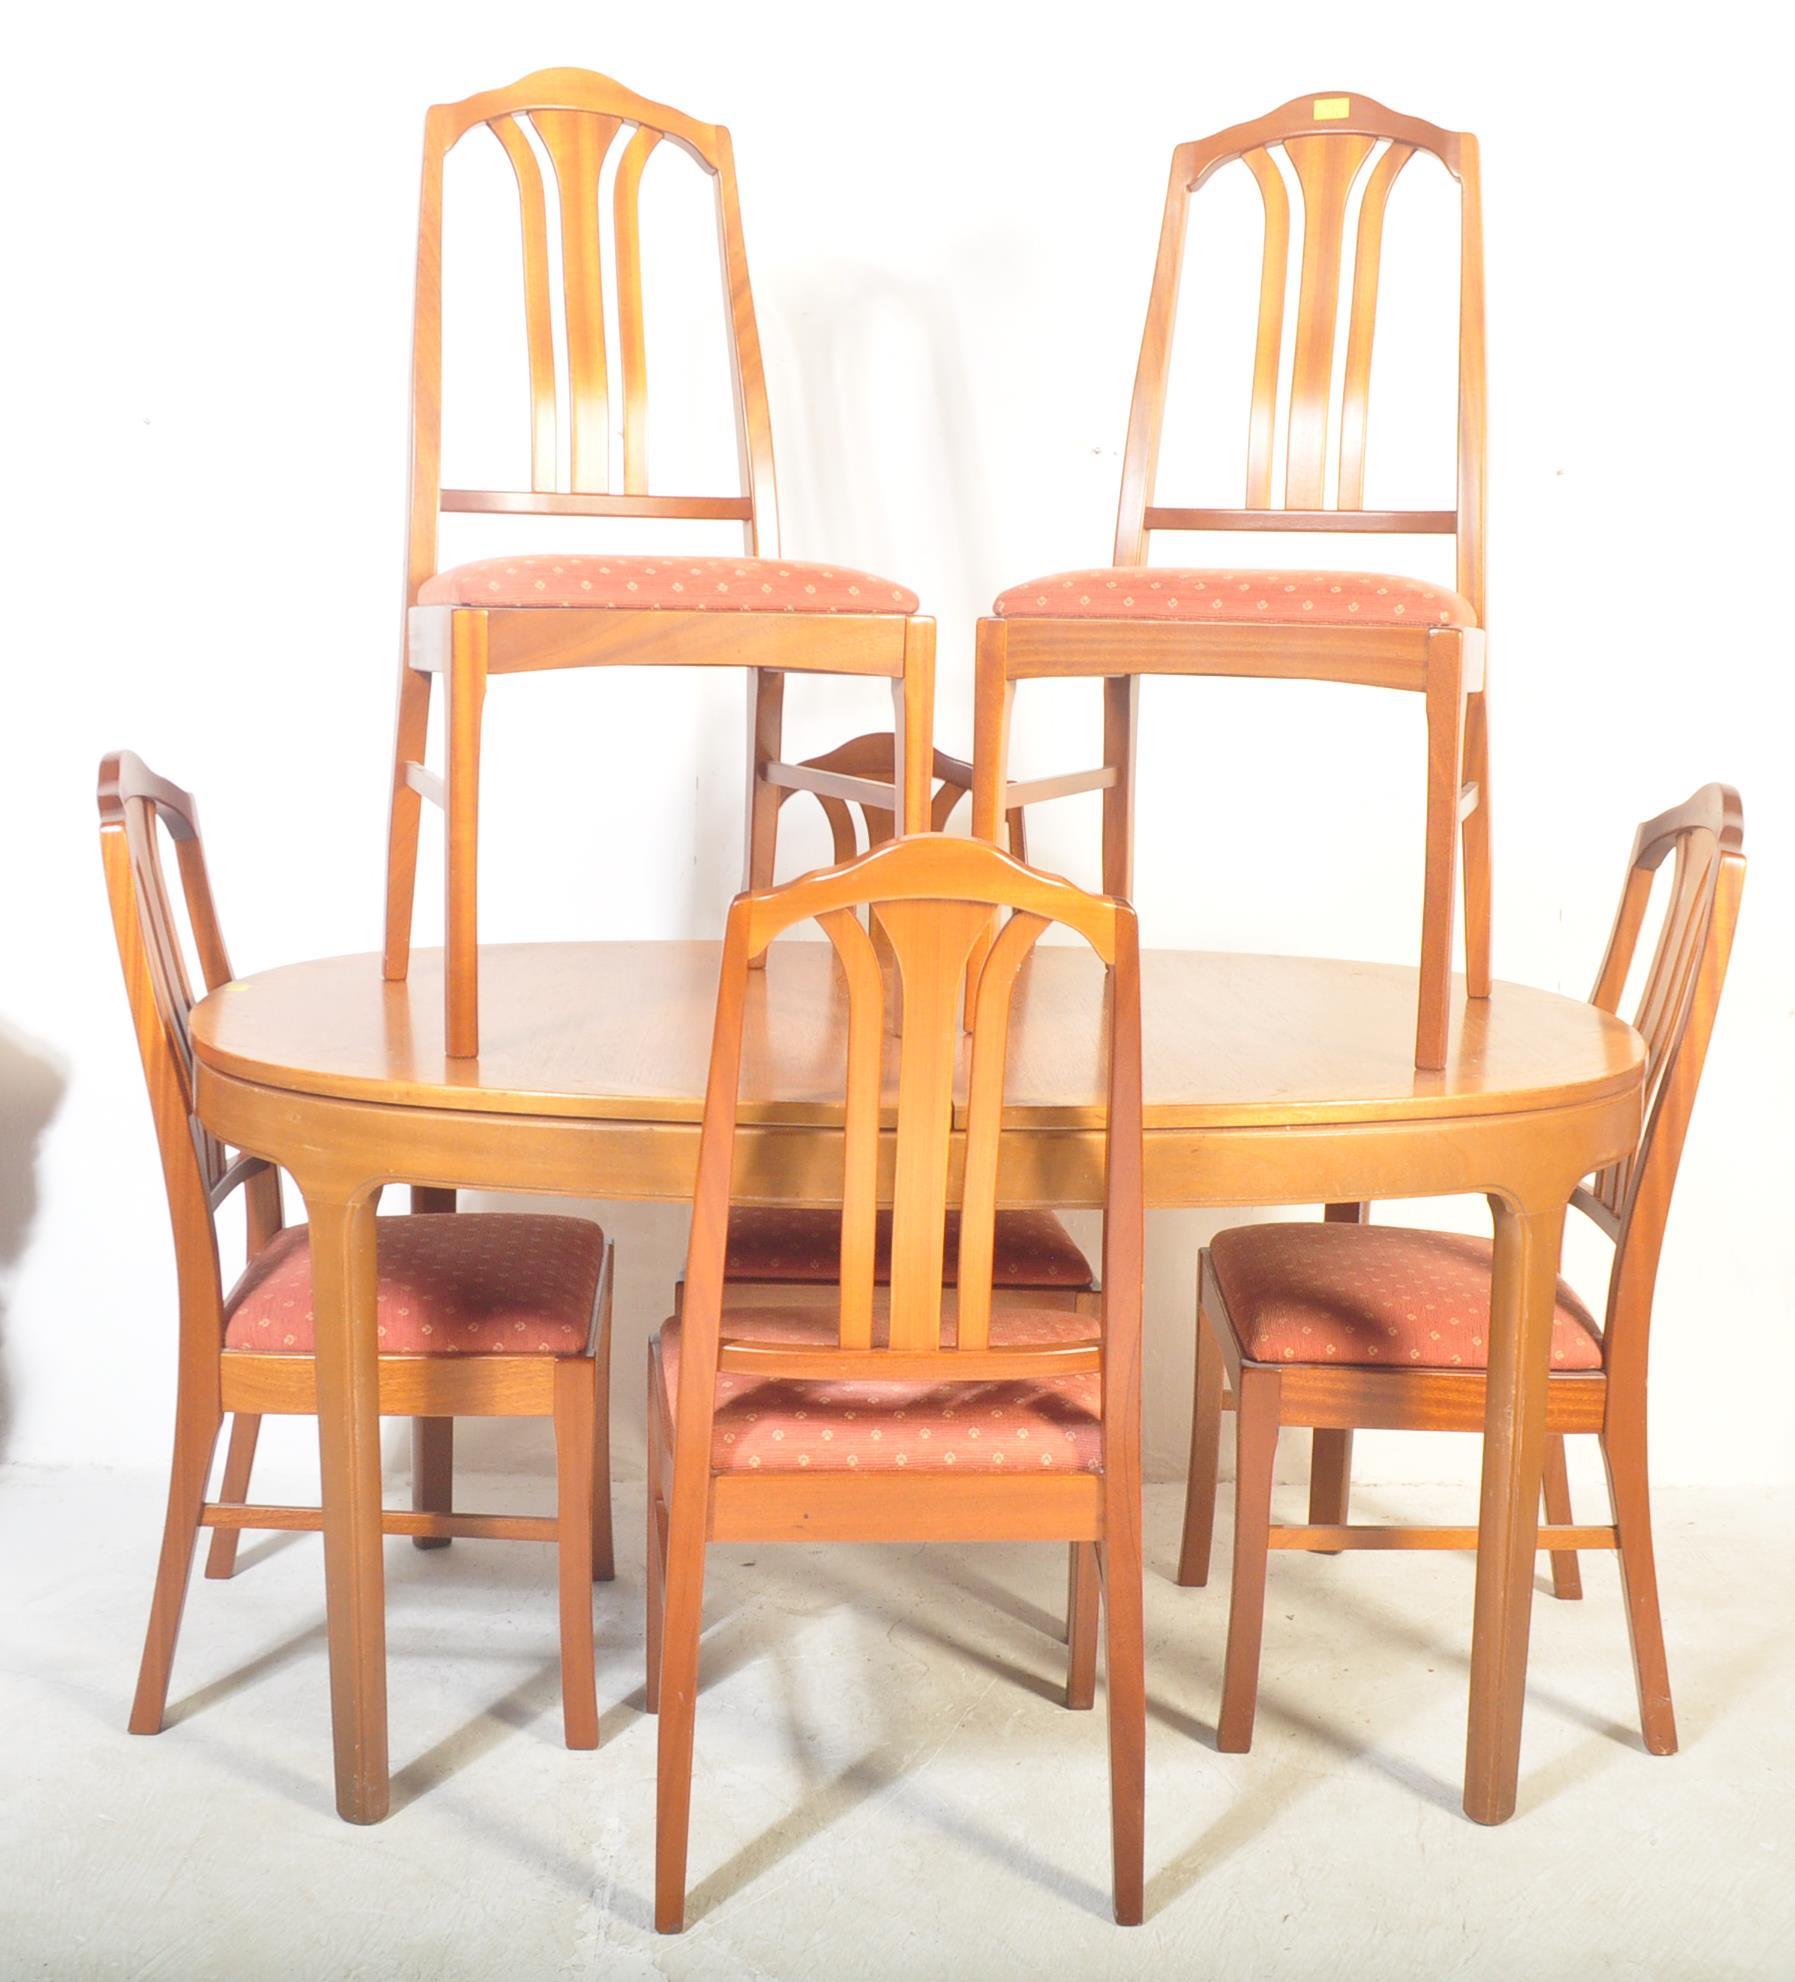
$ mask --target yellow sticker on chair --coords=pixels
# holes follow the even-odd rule
[[[1347,97],[1330,97],[1313,100],[1312,121],[1335,121],[1347,119],[1351,114],[1351,99]]]

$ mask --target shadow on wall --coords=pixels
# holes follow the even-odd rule
[[[787,375],[803,384],[778,407],[775,445],[781,468],[782,539],[788,555],[814,558],[836,543],[882,558],[894,577],[904,578],[906,534],[924,523],[934,541],[922,547],[952,595],[978,596],[995,564],[985,472],[971,438],[977,431],[957,324],[945,299],[933,289],[897,280],[888,270],[833,260],[813,271],[783,271],[769,325],[785,348]],[[898,403],[910,409],[902,461],[889,460],[894,357],[906,361],[911,375],[900,384]],[[894,514],[894,491],[929,486],[934,499],[925,506],[901,499]],[[942,610],[945,601],[925,601],[925,610]]]
[[[5,1361],[11,1278],[25,1250],[38,1207],[37,1148],[45,1129],[54,1116],[67,1087],[67,1073],[49,1049],[0,1020],[0,1460],[6,1457],[14,1408]]]
[[[832,260],[824,267],[785,272],[762,313],[763,328],[781,346],[779,371],[802,388],[783,394],[774,410],[775,458],[779,468],[780,544],[784,555],[811,560],[837,556],[904,580],[919,578],[918,564],[945,572],[947,593],[976,597],[994,564],[982,464],[966,439],[975,429],[957,325],[940,295],[875,268]],[[697,770],[693,843],[688,853],[682,927],[700,939],[720,936],[724,912],[741,882],[728,860],[747,795],[741,784],[740,719],[710,697],[688,748]],[[889,698],[872,699],[867,681],[800,677],[803,687],[786,695],[787,754],[802,755],[893,723]],[[890,425],[895,404],[915,411],[898,436]],[[908,545],[920,523],[930,534],[919,556]],[[929,488],[929,502],[907,501],[895,491]],[[924,611],[946,613],[951,602],[925,597]],[[906,373],[894,397],[894,359]],[[800,871],[784,860],[780,879]]]

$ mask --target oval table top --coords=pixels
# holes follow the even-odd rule
[[[206,1067],[244,1081],[307,1094],[427,1108],[639,1122],[696,1122],[702,1105],[720,956],[716,942],[648,941],[486,946],[480,952],[481,1055],[453,1062],[443,1052],[441,952],[415,951],[407,981],[385,983],[375,954],[297,963],[235,981],[206,996],[193,1011],[193,1047]],[[1149,1130],[1371,1123],[1503,1115],[1567,1106],[1637,1088],[1644,1046],[1631,1026],[1572,997],[1500,982],[1487,1001],[1458,1000],[1446,1068],[1426,1073],[1413,1067],[1415,969],[1341,960],[1150,950],[1142,958],[1145,1125]],[[747,1125],[839,1121],[846,1005],[827,942],[776,942],[750,992],[739,1120]],[[1041,947],[1025,968],[1013,1019],[1006,1115],[1035,1129],[1094,1125],[1102,1119],[1102,1074],[1096,1013],[1103,969],[1083,948]]]
[[[387,1810],[373,1208],[383,1181],[672,1200],[692,1193],[719,964],[715,942],[665,942],[490,946],[480,951],[480,1057],[445,1058],[441,953],[414,952],[408,982],[385,983],[375,955],[291,965],[219,987],[192,1014],[201,1116],[222,1140],[281,1164],[304,1192],[316,1266],[317,1379],[339,1810],[369,1822]],[[1445,1069],[1414,1069],[1415,970],[1342,961],[1151,951],[1143,956],[1144,1190],[1149,1205],[1327,1203],[1481,1191],[1490,1197],[1495,1236],[1465,1807],[1480,1822],[1501,1822],[1515,1806],[1559,1233],[1576,1179],[1623,1154],[1637,1135],[1644,1044],[1631,1027],[1575,999],[1501,983],[1488,1000],[1458,1002]],[[846,1013],[831,946],[782,939],[750,987],[731,1202],[838,1203],[840,1123]],[[1103,971],[1087,950],[1040,947],[1025,966],[1014,1004],[1000,1192],[1004,1203],[1101,1204],[1106,1183],[1099,1021]]]

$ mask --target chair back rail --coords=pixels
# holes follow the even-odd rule
[[[895,732],[879,731],[860,735],[822,755],[805,760],[795,769],[840,781],[838,789],[825,789],[815,778],[781,788],[778,798],[781,806],[798,790],[809,791],[817,800],[829,828],[836,865],[894,837],[894,814],[889,800],[895,787],[897,756]],[[931,756],[931,777],[936,787],[930,801],[930,831],[944,832],[954,811],[971,792],[973,772],[970,765],[936,748]],[[1008,846],[1013,858],[1027,860],[1023,811],[1019,806],[1008,813]],[[861,818],[857,831],[854,816],[856,808]],[[857,781],[868,789],[854,791]],[[884,788],[877,796],[870,787]]]
[[[679,1410],[711,1414],[718,1367],[805,1378],[947,1381],[1133,1370],[1138,1355],[1141,1119],[1138,944],[1132,909],[1031,869],[985,842],[929,833],[886,842],[844,865],[736,899],[728,919],[702,1129],[684,1308]],[[726,1337],[722,1301],[738,1086],[751,963],[782,930],[814,918],[835,947],[847,1001],[839,1319],[832,1346],[803,1348]],[[1106,1291],[1100,1343],[1011,1347],[991,1344],[992,1259],[1009,1019],[1018,973],[1049,924],[1062,923],[1089,944],[1108,969],[1103,1017],[1109,1064],[1105,1231]],[[874,1295],[874,1228],[882,1189],[893,1209],[887,1326],[880,1341]],[[969,968],[976,968],[961,1163],[954,1165],[955,1085],[963,1060],[961,1020]],[[956,1194],[962,1215],[956,1303],[943,1302],[944,1214]],[[892,958],[888,974],[860,912],[867,909]],[[996,914],[1003,925],[982,967],[975,959]],[[887,1022],[888,976],[895,982],[896,1026]],[[890,1050],[897,1056],[895,1084],[886,1075]]]
[[[1732,948],[1745,872],[1742,807],[1737,791],[1710,783],[1682,805],[1640,825],[1618,911],[1590,1001],[1604,1011],[1619,1012],[1645,930],[1657,873],[1670,863],[1668,891],[1633,1021],[1646,1043],[1642,1129],[1638,1144],[1626,1157],[1595,1175],[1574,1201],[1616,1242],[1606,1321],[1606,1362],[1611,1382],[1644,1384],[1652,1296],[1674,1185]]]
[[[779,540],[770,418],[745,252],[730,135],[590,72],[551,68],[427,113],[418,240],[412,372],[412,450],[407,605],[437,568],[438,516],[453,511],[740,520],[749,555],[778,556]],[[444,161],[470,131],[489,130],[511,164],[519,200],[530,419],[531,487],[526,491],[444,489],[441,484]],[[649,492],[648,391],[641,242],[641,185],[652,158],[666,150],[681,153],[713,180],[728,318],[740,485],[736,494],[672,495]],[[614,365],[604,290],[602,174],[614,154],[608,214],[615,281]],[[622,487],[611,485],[612,391],[621,405]],[[558,292],[567,388],[560,391],[556,345]],[[559,256],[551,255],[550,202],[558,219]],[[561,475],[562,433],[567,437],[567,473]]]
[[[1362,95],[1303,96],[1253,122],[1180,146],[1174,156],[1128,429],[1115,547],[1116,564],[1144,564],[1152,530],[1304,530],[1454,534],[1457,585],[1484,622],[1485,361],[1481,213],[1477,140],[1389,110]],[[1395,182],[1418,151],[1433,155],[1457,183],[1460,195],[1457,483],[1453,509],[1367,511],[1364,498],[1370,383],[1387,208]],[[1155,486],[1191,199],[1220,168],[1238,160],[1252,174],[1262,202],[1263,245],[1248,422],[1245,500],[1241,509],[1178,509],[1158,504]],[[1301,248],[1294,280],[1294,327],[1285,364],[1286,326],[1291,310],[1292,181],[1300,202]],[[1336,362],[1343,281],[1347,298],[1345,360]],[[1278,487],[1276,438],[1285,435],[1282,487]],[[1355,221],[1351,196],[1363,180]]]
[[[222,1343],[223,1299],[214,1214],[238,1186],[245,1188],[249,1254],[253,1256],[282,1226],[279,1187],[276,1170],[260,1158],[236,1158],[201,1124],[194,1105],[194,1064],[189,1021],[195,999],[162,853],[163,835],[175,847],[179,885],[205,990],[216,989],[234,976],[216,911],[193,798],[149,769],[134,753],[120,750],[101,760],[98,785],[102,856],[120,959],[148,1090],[175,1236],[182,1328],[205,1334],[214,1353]]]

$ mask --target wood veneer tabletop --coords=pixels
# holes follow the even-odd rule
[[[715,942],[646,941],[485,946],[481,952],[482,1050],[477,1060],[449,1061],[443,1051],[441,952],[417,951],[405,982],[384,982],[378,955],[342,957],[288,965],[232,982],[204,998],[193,1015],[194,1050],[213,1071],[298,1093],[436,1108],[607,1120],[696,1122],[700,1116],[720,953]],[[1143,955],[1145,1125],[1148,1131],[1509,1115],[1592,1100],[1637,1086],[1644,1048],[1631,1026],[1569,996],[1499,982],[1488,1001],[1457,1001],[1446,1067],[1431,1073],[1413,1067],[1414,969],[1359,961],[1152,950]],[[846,1001],[828,944],[776,943],[750,994],[740,1120],[796,1124],[839,1121]],[[1019,1128],[1081,1127],[1101,1119],[1100,965],[1081,950],[1043,948],[1030,962],[1016,1002],[1006,1119]]]
[[[353,1822],[377,1822],[388,1810],[377,1368],[374,1344],[374,1203],[382,1182],[690,1199],[721,956],[712,942],[488,946],[481,951],[481,1054],[451,1062],[444,1053],[440,955],[415,953],[407,981],[388,984],[374,955],[292,965],[220,986],[193,1013],[200,1113],[220,1139],[281,1164],[304,1194],[316,1272],[317,1374],[338,1807]],[[1456,1001],[1445,1067],[1428,1073],[1413,1066],[1414,969],[1339,961],[1152,951],[1143,958],[1145,1189],[1150,1205],[1313,1203],[1471,1192],[1489,1195],[1494,1225],[1489,1378],[1464,1806],[1480,1823],[1504,1822],[1516,1804],[1554,1293],[1565,1207],[1578,1181],[1636,1143],[1644,1046],[1633,1029],[1576,999],[1499,983],[1488,1000]],[[748,989],[733,1196],[745,1203],[838,1202],[846,1000],[829,944],[780,940]],[[1000,1192],[1010,1204],[1102,1202],[1101,973],[1080,951],[1041,948],[1024,968],[1014,1007]]]

